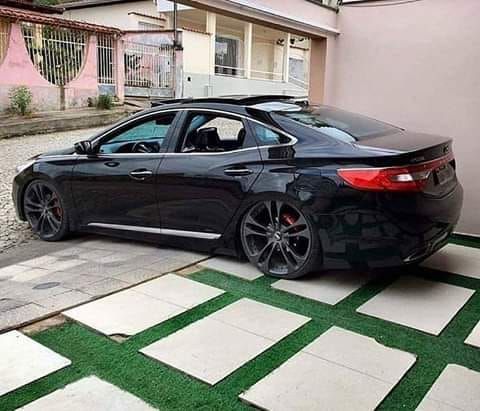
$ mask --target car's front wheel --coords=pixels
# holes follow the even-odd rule
[[[26,218],[33,230],[42,240],[51,241],[56,241],[60,240],[66,236],[68,232],[68,221],[67,212],[58,191],[51,183],[40,180],[36,180],[29,184],[25,192],[23,199],[23,205]]]
[[[305,215],[290,203],[279,200],[268,200],[257,203],[249,209],[242,219],[240,231],[241,239],[244,251],[249,261],[264,273],[271,276],[291,279],[301,277],[317,268],[321,254],[320,243],[318,237],[314,232],[313,225],[309,217]]]

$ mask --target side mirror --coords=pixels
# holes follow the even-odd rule
[[[75,153],[83,155],[93,154],[94,152],[92,143],[88,140],[83,140],[85,141],[78,142],[74,144],[74,147]]]

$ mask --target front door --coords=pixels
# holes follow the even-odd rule
[[[183,114],[183,125],[180,129],[176,144],[171,146],[159,169],[158,176],[158,186],[159,206],[162,230],[173,235],[187,235],[200,238],[216,238],[222,234],[261,171],[263,167],[256,143],[247,126],[242,118],[218,113],[213,111],[190,111]]]
[[[82,225],[131,230],[138,228],[158,228],[160,224],[157,205],[156,182],[156,173],[164,155],[165,148],[176,113],[170,112],[145,117],[128,123],[119,129],[109,133],[94,143],[96,154],[80,157],[74,169],[72,187],[75,203]]]

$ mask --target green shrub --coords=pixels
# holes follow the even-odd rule
[[[17,113],[23,116],[31,112],[31,105],[33,96],[31,92],[28,87],[24,86],[20,86],[10,89],[9,93],[10,105],[12,112]]]
[[[113,104],[113,100],[111,95],[106,94],[102,94],[101,96],[100,94],[97,100],[97,108],[100,109],[108,110],[112,108]]]

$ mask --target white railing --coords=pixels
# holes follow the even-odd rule
[[[107,84],[105,85],[115,84],[115,50],[115,40],[114,36],[110,35],[97,34],[97,76],[99,84]]]
[[[253,79],[257,79],[273,81],[283,81],[283,73],[267,71],[255,70],[251,69],[251,76],[249,76]]]
[[[172,69],[173,63],[173,48],[171,45],[155,46],[131,42],[125,42],[125,85],[132,87],[159,88],[171,88],[173,83],[172,79],[173,73]]]
[[[31,59],[34,65],[44,78],[56,85],[66,85],[77,76],[82,66],[84,61],[88,36],[86,32],[38,24],[22,23],[22,30],[26,46]]]
[[[9,35],[10,25],[8,21],[0,19],[0,64],[7,53]]]
[[[229,66],[220,65],[216,64],[215,67],[215,74],[217,75],[235,77],[245,77],[245,69],[241,67]]]

